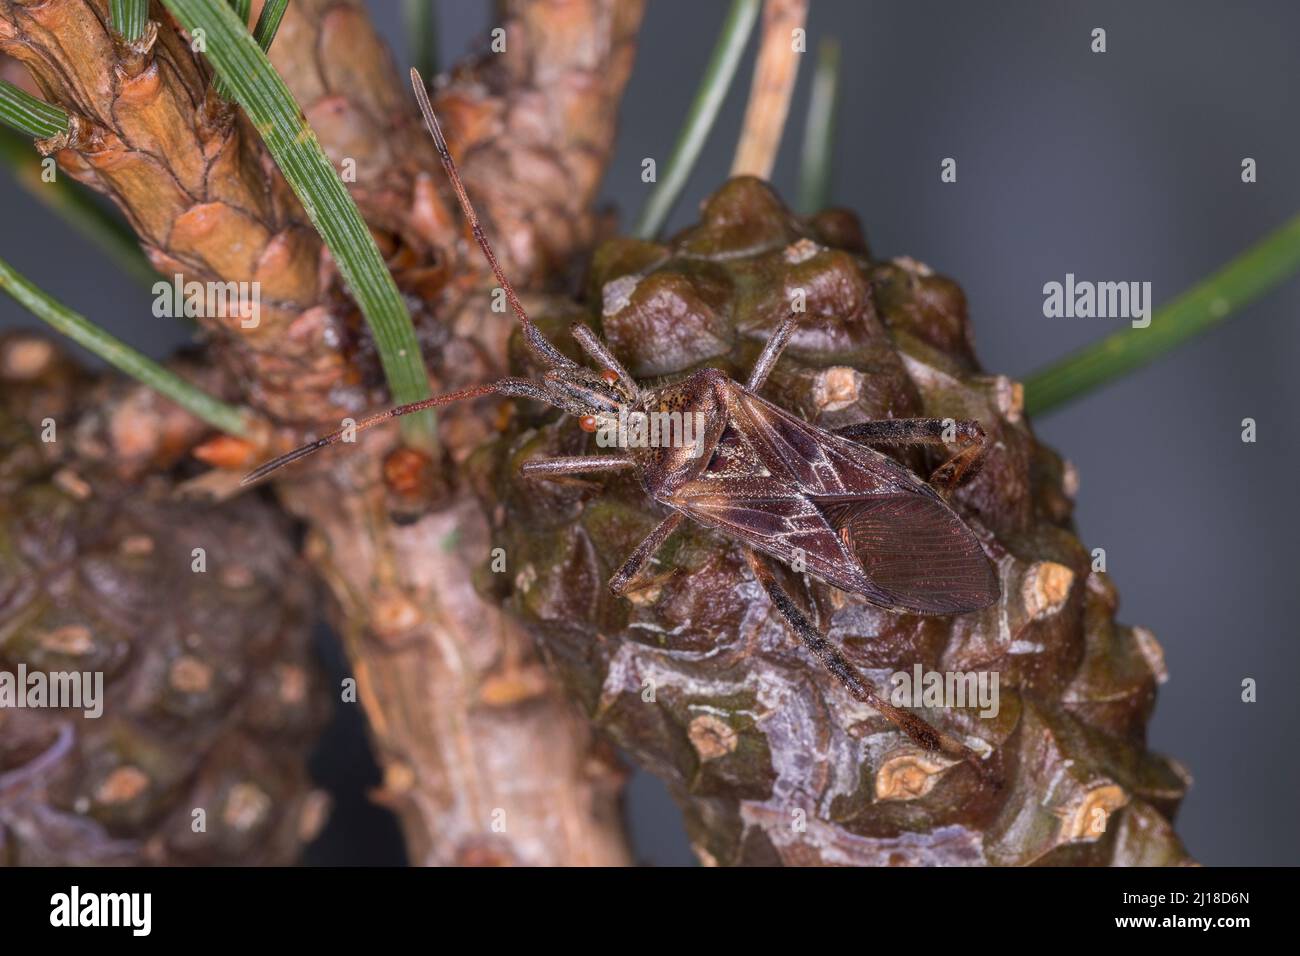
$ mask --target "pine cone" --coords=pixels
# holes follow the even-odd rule
[[[0,674],[102,673],[102,692],[92,710],[0,707],[0,863],[19,865],[183,863],[291,864],[323,820],[325,800],[311,789],[305,758],[323,719],[323,694],[310,643],[310,591],[304,566],[296,557],[290,525],[254,495],[216,506],[176,498],[177,478],[162,471],[123,481],[110,466],[77,449],[109,447],[90,433],[109,418],[80,412],[95,384],[40,339],[18,334],[0,340],[0,437]]]
[[[478,487],[495,517],[494,542],[507,554],[507,573],[483,578],[534,631],[555,670],[598,727],[668,784],[683,808],[696,852],[704,862],[724,864],[1168,864],[1188,861],[1170,822],[1189,781],[1178,765],[1145,749],[1145,729],[1164,670],[1159,647],[1149,632],[1115,623],[1116,590],[1075,535],[1071,518],[1074,471],[1032,435],[1015,382],[982,372],[973,354],[963,295],[958,286],[911,259],[873,260],[854,216],[837,210],[800,220],[761,181],[741,177],[726,184],[704,205],[701,223],[664,245],[620,239],[597,251],[590,284],[593,318],[619,359],[640,379],[675,378],[710,365],[743,382],[764,342],[803,294],[806,316],[761,394],[823,428],[888,417],[978,418],[993,448],[980,475],[956,492],[953,504],[970,525],[984,530],[1003,593],[995,607],[952,618],[885,612],[854,596],[790,574],[829,636],[884,693],[897,673],[982,672],[999,677],[998,713],[983,718],[977,705],[916,711],[985,754],[983,770],[923,751],[873,710],[855,702],[802,647],[770,604],[734,542],[696,526],[682,526],[648,571],[652,583],[625,600],[610,595],[605,582],[666,513],[650,503],[633,476],[594,476],[563,482],[523,481],[517,471],[527,457],[600,453],[572,419],[535,407],[525,410],[513,431],[474,458]],[[898,458],[924,476],[943,459],[911,449]],[[577,356],[559,322],[541,322],[553,341]]]

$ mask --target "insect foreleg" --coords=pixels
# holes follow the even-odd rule
[[[877,695],[871,685],[813,625],[781,586],[766,559],[748,548],[746,556],[752,572],[768,593],[769,598],[802,642],[841,683],[855,699],[870,706],[893,723],[917,744],[929,751],[938,751],[958,759],[978,761],[976,753],[952,737],[938,730],[923,719],[886,701]]]
[[[632,581],[681,523],[683,516],[675,511],[667,517],[637,546],[621,568],[612,576],[609,582],[610,590],[615,594],[621,596],[631,589]]]
[[[964,447],[938,467],[929,478],[929,483],[942,490],[951,490],[977,474],[987,455],[988,447],[983,427],[975,420],[930,419],[915,418],[911,419],[883,419],[854,424],[835,430],[835,434],[870,446],[918,444],[944,447],[951,441]]]
[[[756,392],[762,387],[789,341],[797,325],[797,317],[792,313],[781,324],[768,340],[755,363],[746,386],[749,391]]]
[[[633,467],[635,463],[630,456],[604,455],[546,458],[533,459],[523,462],[520,469],[521,475],[525,478],[542,478],[621,470]]]

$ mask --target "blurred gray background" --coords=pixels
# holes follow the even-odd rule
[[[1082,280],[1151,280],[1156,304],[1167,301],[1300,211],[1300,56],[1300,6],[1292,0],[1243,2],[1026,0],[993,4],[812,0],[809,46],[774,183],[792,202],[813,53],[821,36],[837,36],[844,50],[833,200],[860,213],[877,256],[910,255],[959,280],[968,295],[979,355],[988,369],[1017,378],[1120,327],[1118,319],[1044,319],[1042,285],[1072,272]],[[1300,278],[1151,367],[1035,421],[1036,432],[1075,463],[1082,478],[1076,518],[1086,546],[1103,547],[1122,598],[1121,619],[1150,628],[1163,644],[1170,672],[1151,727],[1152,745],[1184,762],[1196,778],[1177,825],[1192,853],[1205,864],[1300,864],[1296,691],[1289,685],[1299,670],[1295,479],[1300,467],[1300,382],[1292,365],[1300,355]],[[604,194],[629,223],[650,188],[640,182],[641,158],[666,159],[726,11],[722,2],[651,0]],[[152,319],[147,296],[91,246],[0,173],[0,254],[43,287],[143,349],[160,356],[184,340],[184,330]],[[335,817],[308,857],[317,863],[382,863],[402,859],[393,822],[364,798],[377,779],[355,708],[345,708],[316,757],[316,772],[336,793]],[[693,863],[675,808],[656,779],[637,774],[627,807],[639,859],[650,864]],[[669,229],[688,223],[699,201],[727,175],[748,89],[751,52]],[[473,0],[440,0],[442,63],[480,42],[490,24],[489,5]],[[369,3],[402,64],[407,59],[398,0]],[[6,297],[0,301],[0,326],[36,324]],[[958,183],[941,184],[938,165],[944,156],[958,159]],[[1258,160],[1258,183],[1242,184],[1239,163],[1247,155]],[[1089,52],[1092,28],[1107,29],[1108,53]],[[1241,703],[1241,681],[1258,681],[1258,703]],[[1242,443],[1240,421],[1258,421],[1258,442]],[[326,634],[321,649],[337,672],[344,664]]]

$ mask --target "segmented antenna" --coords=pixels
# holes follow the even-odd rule
[[[417,69],[413,67],[410,71],[411,82],[426,126],[433,139],[443,166],[455,191],[463,213],[470,225],[474,237],[512,308],[522,324],[526,340],[531,349],[548,367],[571,366],[576,364],[557,350],[537,329],[528,317],[511,284],[505,275],[490,244],[485,235],[473,206],[466,191],[430,103],[423,81]]]
[[[421,112],[475,239],[523,327],[526,340],[533,353],[549,368],[560,366],[571,367],[577,365],[557,350],[532,323],[505,275],[483,230],[460,177],[430,103],[418,70],[412,68],[410,72],[412,83]],[[359,432],[394,418],[461,400],[493,393],[529,398],[555,405],[555,401],[540,384],[524,379],[506,378],[497,382],[458,391],[395,407],[368,417],[301,446],[260,466],[242,479],[242,486],[255,483],[282,467],[340,441],[345,434]]]
[[[395,407],[362,419],[351,426],[346,426],[301,446],[264,464],[248,474],[241,481],[241,485],[248,485],[259,481],[280,468],[340,441],[349,432],[360,432],[391,419],[460,400],[477,397],[495,392],[519,391],[526,385],[529,392],[537,387],[527,380],[507,379],[497,382],[470,388]]]

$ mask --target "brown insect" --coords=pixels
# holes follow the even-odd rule
[[[757,395],[797,326],[790,315],[769,338],[744,386],[717,369],[703,369],[663,387],[643,389],[588,326],[575,323],[571,334],[601,369],[593,372],[564,356],[531,323],[484,235],[416,71],[410,75],[426,123],[475,238],[519,320],[528,348],[545,369],[540,381],[513,377],[390,409],[356,423],[357,431],[405,414],[491,393],[537,400],[576,416],[582,429],[594,432],[601,422],[632,413],[698,415],[704,427],[693,446],[627,448],[616,454],[530,460],[521,466],[524,477],[541,478],[623,470],[634,471],[649,498],[670,512],[608,581],[618,596],[631,590],[641,570],[686,518],[742,544],[751,570],[796,635],[856,699],[873,707],[925,748],[969,760],[976,756],[969,748],[912,713],[887,703],[817,628],[780,584],[769,560],[777,559],[884,609],[949,616],[989,606],[999,598],[998,578],[976,535],[934,488],[950,489],[979,469],[987,447],[978,422],[928,419],[892,419],[866,422],[831,431],[815,427]],[[868,445],[945,444],[949,439],[963,447],[925,480]],[[246,484],[341,439],[343,428],[263,465],[244,479]]]

